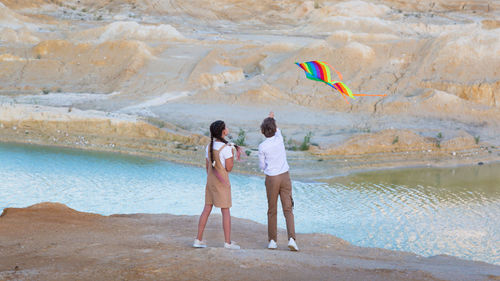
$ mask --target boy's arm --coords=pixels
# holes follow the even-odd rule
[[[259,158],[259,168],[262,170],[260,171],[264,171],[266,167],[265,159],[265,155],[263,151],[259,148],[258,156]]]
[[[277,136],[277,137],[282,139],[283,138],[281,132],[281,131],[277,126],[275,136]],[[269,114],[269,117],[275,119],[274,111],[273,113],[272,110]]]

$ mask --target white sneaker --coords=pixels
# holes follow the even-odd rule
[[[231,241],[231,244],[229,244],[225,242],[224,244],[224,248],[229,249],[236,250],[240,249],[240,246],[238,245],[233,241]]]
[[[288,244],[288,248],[292,251],[299,251],[299,249],[294,239],[292,238],[291,237]]]
[[[204,241],[201,241],[197,239],[195,239],[193,245],[194,248],[206,248],[206,245]]]
[[[270,240],[269,244],[268,245],[268,249],[273,249],[271,250],[277,249],[277,245],[275,241],[274,240]]]

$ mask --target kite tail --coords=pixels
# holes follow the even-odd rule
[[[342,82],[338,81],[335,81],[331,83],[326,83],[330,86],[337,90],[344,95],[346,95],[353,99],[355,99],[354,95],[350,89]]]
[[[354,96],[387,96],[387,94],[354,94]]]
[[[350,104],[347,98],[347,95],[341,92],[342,97],[344,98],[348,105],[349,104]]]

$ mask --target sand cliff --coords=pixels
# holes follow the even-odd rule
[[[6,124],[27,123],[18,105],[43,106],[45,111],[76,110],[89,111],[88,135],[79,130],[80,135],[89,138],[96,135],[108,137],[108,130],[92,123],[92,114],[115,115],[146,122],[157,127],[157,132],[166,131],[168,126],[197,139],[200,146],[210,122],[216,119],[226,120],[235,138],[239,129],[245,130],[247,147],[254,149],[261,139],[257,126],[270,109],[276,111],[279,124],[292,146],[299,146],[307,132],[313,132],[313,151],[302,156],[311,159],[318,155],[323,159],[382,153],[420,153],[421,162],[432,162],[427,155],[432,150],[432,158],[455,163],[462,160],[456,154],[478,155],[473,162],[500,160],[500,101],[500,6],[497,1],[320,1],[260,1],[251,5],[243,1],[121,1],[7,1],[0,3],[0,102],[3,110],[1,122]],[[314,59],[325,60],[342,72],[345,81],[355,93],[386,94],[386,97],[360,97],[347,104],[340,95],[324,84],[305,79],[304,73],[292,63]],[[29,142],[29,134],[9,137],[5,130],[0,139],[4,141]],[[33,125],[39,129],[40,139],[54,139],[54,133]],[[156,133],[140,137],[151,143],[158,137]],[[120,137],[130,131],[129,140],[138,138],[132,130],[124,129]],[[70,145],[64,142],[38,141],[45,144]],[[129,145],[124,145],[123,150],[135,150]],[[179,149],[175,153],[184,154],[186,149]],[[187,146],[195,145],[196,141],[188,141]],[[383,144],[379,135],[386,135]],[[400,156],[399,164],[406,161]]]

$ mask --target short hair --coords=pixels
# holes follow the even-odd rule
[[[261,131],[264,136],[268,138],[274,136],[276,132],[277,128],[276,123],[274,118],[270,117],[264,119],[261,125]]]

